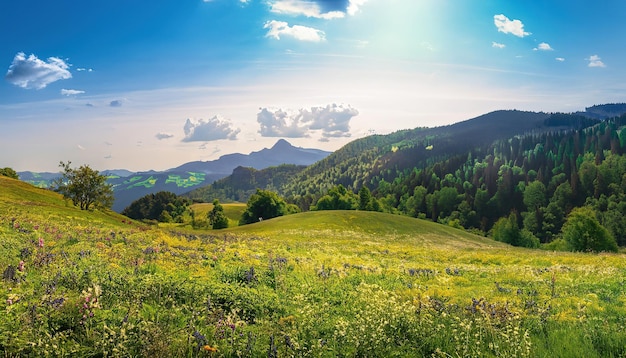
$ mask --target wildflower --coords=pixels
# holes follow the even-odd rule
[[[210,352],[214,353],[212,352],[216,352],[219,350],[215,347],[213,347],[209,345],[204,345],[204,348],[203,346],[204,351]]]
[[[6,301],[7,305],[11,305],[19,301],[19,297],[15,294],[9,294],[7,299]]]
[[[25,269],[25,264],[23,260],[21,260],[18,266],[18,270],[21,272],[23,272]]]
[[[38,242],[38,247],[43,248],[44,246],[44,239],[41,237],[39,237]]]

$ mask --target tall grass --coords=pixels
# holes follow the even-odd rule
[[[6,179],[0,179],[0,268],[4,273],[0,292],[0,350],[7,356],[95,356],[206,357],[210,356],[327,357],[345,356],[512,357],[616,357],[626,355],[625,264],[624,255],[559,253],[515,248],[445,226],[410,218],[370,212],[321,212],[297,214],[221,231],[165,231],[144,227],[112,212],[84,212],[67,205],[58,195]]]

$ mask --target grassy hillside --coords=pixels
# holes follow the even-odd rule
[[[0,267],[3,271],[3,283],[0,287],[0,351],[6,356],[148,356],[152,357],[267,356],[371,356],[592,357],[626,355],[626,291],[625,286],[626,262],[624,255],[598,255],[545,252],[514,248],[449,227],[412,218],[377,213],[349,211],[303,213],[219,231],[172,232],[146,228],[128,221],[114,213],[85,212],[69,206],[57,195],[13,180],[0,178]]]

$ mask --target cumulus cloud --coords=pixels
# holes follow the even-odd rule
[[[511,20],[502,14],[497,14],[499,15],[494,15],[494,23],[497,28],[499,32],[502,32],[506,34],[512,34],[519,37],[524,37],[530,35],[531,33],[524,31],[524,27],[523,23],[519,20],[515,19],[516,20]]]
[[[558,57],[554,59],[559,62],[564,62],[565,60],[566,59],[562,57]]]
[[[587,59],[589,62],[588,67],[597,67],[602,68],[606,67],[606,66],[598,55],[592,55]]]
[[[308,137],[308,129],[306,124],[301,122],[301,118],[298,116],[281,109],[276,109],[262,108],[257,115],[257,122],[260,124],[261,128],[259,132],[263,137],[280,137],[295,138]]]
[[[187,119],[184,128],[185,138],[183,138],[182,142],[205,141],[212,141],[224,139],[235,140],[237,136],[240,132],[240,128],[234,128],[230,122],[218,116],[215,116],[209,119]]]
[[[502,49],[506,47],[506,45],[501,43],[493,42],[492,43],[492,47],[495,48]]]
[[[321,140],[326,141],[330,138],[350,136],[350,121],[354,116],[358,115],[358,111],[350,106],[339,105],[335,104],[330,104],[324,107],[313,107],[309,109],[300,109],[296,111],[288,111],[280,109],[274,109],[262,108],[257,115],[257,121],[261,127],[259,132],[262,136],[269,137],[286,137],[290,138],[309,137],[311,132],[320,130],[322,139]]]
[[[264,29],[268,29],[266,36],[280,40],[281,36],[288,36],[301,41],[320,42],[325,40],[325,34],[323,31],[310,27],[298,25],[290,26],[287,22],[272,20],[265,23]]]
[[[552,51],[553,49],[548,43],[542,42],[537,46],[538,47],[533,49],[536,51]]]
[[[60,95],[71,96],[80,94],[84,94],[86,92],[81,90],[67,89],[61,89],[60,93],[62,94]]]
[[[55,57],[50,57],[45,62],[33,54],[27,57],[23,52],[19,52],[15,56],[5,76],[7,81],[19,87],[27,89],[43,89],[49,84],[64,79],[68,79],[72,77],[69,71],[69,65],[62,59]]]
[[[162,132],[160,132],[155,135],[158,140],[168,139],[174,137],[174,135],[170,133]]]
[[[304,112],[304,115],[309,115],[311,124],[310,129],[313,130],[322,130],[322,136],[325,138],[340,137],[350,137],[349,129],[350,130],[349,121],[360,112],[349,106],[346,107],[342,105],[331,104],[324,107],[313,107],[310,112]]]
[[[112,107],[122,107],[123,103],[123,101],[121,100],[114,100],[110,102],[109,106]]]
[[[270,10],[275,13],[297,16],[302,16],[325,19],[333,19],[342,18],[347,15],[354,15],[359,11],[359,7],[365,4],[367,0],[341,0],[337,1],[319,0],[275,0],[270,3]]]

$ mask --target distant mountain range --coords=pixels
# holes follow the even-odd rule
[[[284,164],[310,165],[328,156],[331,152],[315,149],[296,147],[283,139],[279,139],[273,147],[248,154],[229,154],[212,161],[197,161],[186,163],[178,167],[163,171],[133,172],[124,169],[106,170],[101,173],[109,177],[108,182],[113,186],[115,199],[113,210],[120,212],[135,200],[148,194],[164,190],[179,194],[210,184],[217,180],[229,176],[236,167],[249,167],[259,170]],[[52,181],[59,177],[60,173],[41,173],[26,171],[19,173],[20,179],[36,186],[45,188],[50,187]]]

